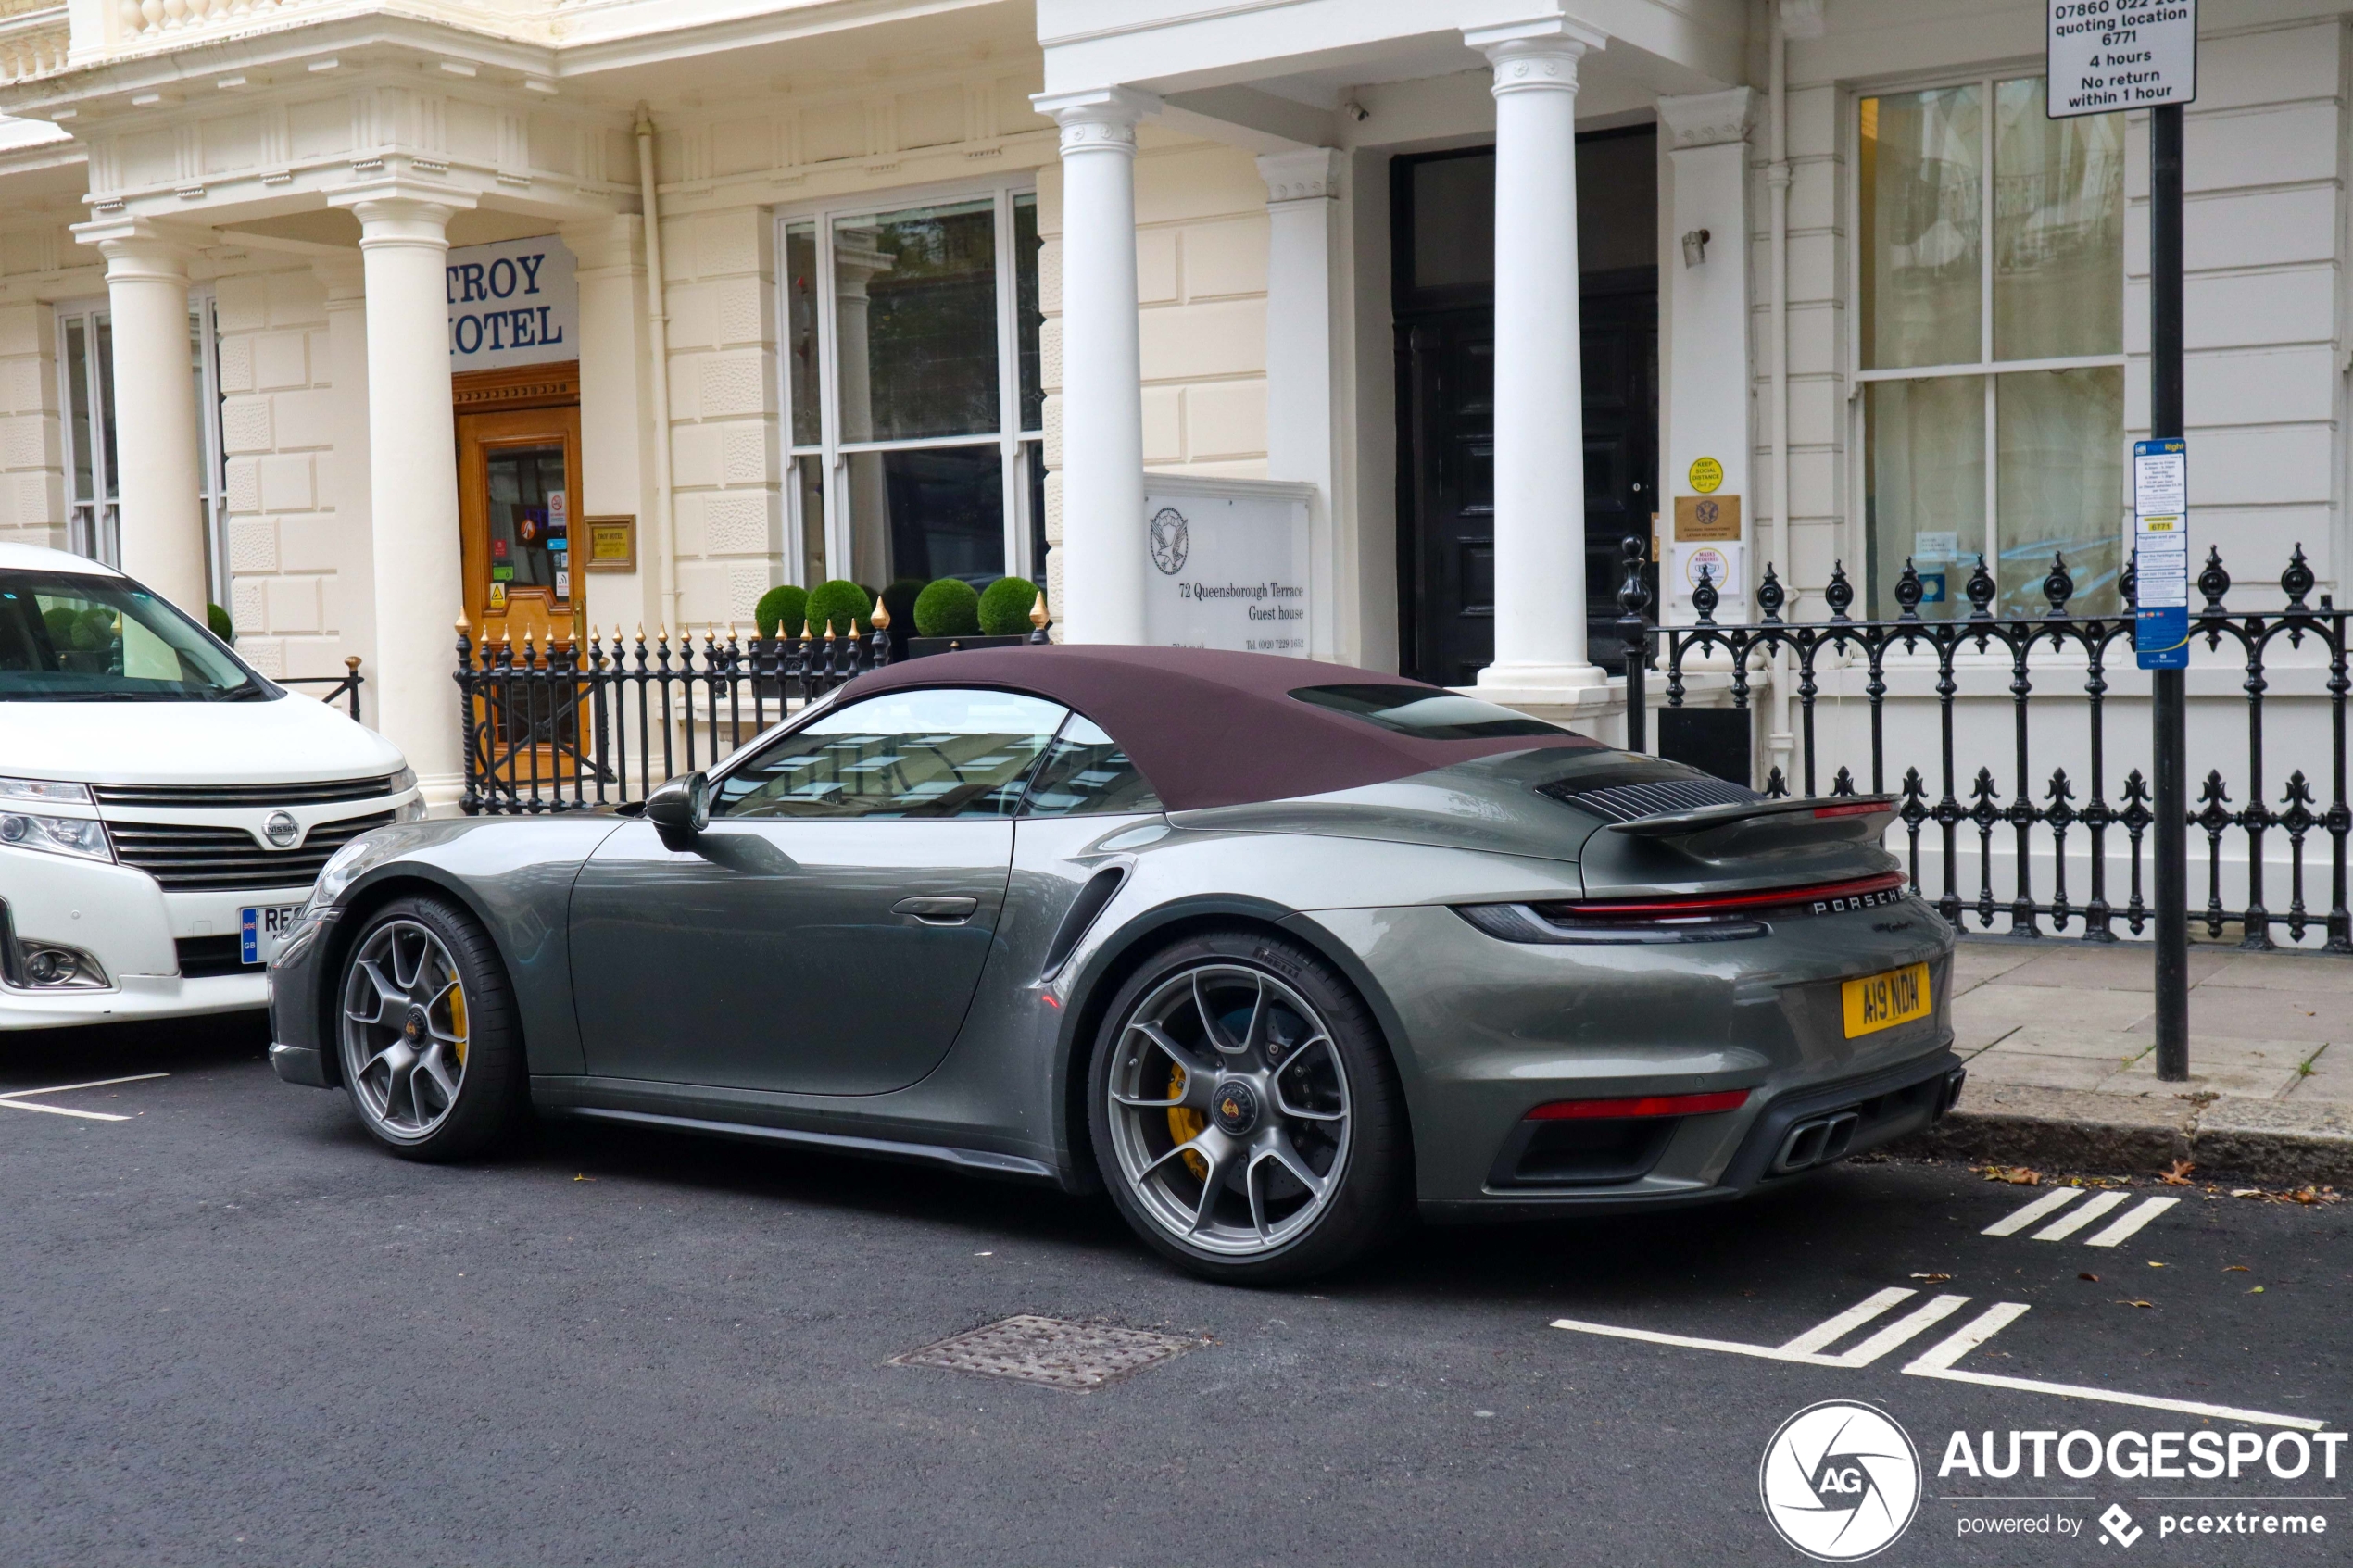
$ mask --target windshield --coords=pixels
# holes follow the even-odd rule
[[[0,701],[261,700],[281,695],[173,607],[124,577],[94,574],[0,571]]]

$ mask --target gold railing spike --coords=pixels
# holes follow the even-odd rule
[[[1042,630],[1048,623],[1048,614],[1045,596],[1042,588],[1037,595],[1028,618],[1034,628]]]
[[[812,640],[812,636],[810,621],[804,615],[804,621],[799,639],[804,643]]]
[[[880,632],[887,631],[891,623],[891,618],[881,596],[877,594],[870,619],[870,628],[874,631]]]
[[[459,635],[465,636],[469,634],[472,629],[470,620],[461,612],[457,618],[455,623],[455,630]]]

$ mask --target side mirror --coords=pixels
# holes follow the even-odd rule
[[[697,836],[707,829],[710,822],[711,784],[707,773],[698,771],[668,781],[649,796],[644,806],[644,816],[653,822],[665,847],[673,850],[689,849]]]

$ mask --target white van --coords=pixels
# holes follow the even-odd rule
[[[253,671],[178,609],[115,570],[60,551],[0,543],[0,1030],[258,1008],[267,1004],[266,970],[325,859],[358,833],[423,814],[413,774],[392,743],[321,702],[292,695]]]

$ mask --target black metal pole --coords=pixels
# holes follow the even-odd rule
[[[1649,627],[1644,613],[1650,596],[1642,580],[1642,569],[1648,551],[1647,541],[1630,534],[1622,543],[1627,575],[1617,596],[1622,613],[1618,624],[1626,650],[1627,750],[1640,754],[1648,750],[1645,669],[1649,654]]]
[[[2162,1081],[2180,1082],[2189,1077],[2188,983],[2187,793],[2185,749],[2185,671],[2151,671],[2156,927],[2154,986],[2157,1075]],[[2168,105],[2151,111],[2151,437],[2161,440],[2183,435],[2183,109]]]

